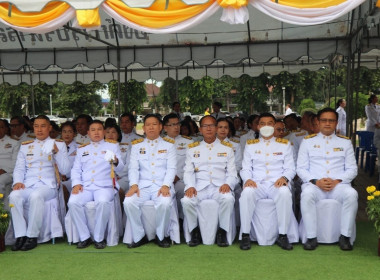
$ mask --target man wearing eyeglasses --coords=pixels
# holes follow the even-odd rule
[[[330,108],[326,108],[319,111],[317,116],[320,130],[319,134],[313,134],[306,137],[300,146],[297,163],[297,174],[303,181],[301,197],[301,211],[307,237],[307,241],[304,245],[304,250],[314,250],[318,246],[317,235],[317,212],[316,205],[319,200],[326,199],[334,199],[338,201],[342,204],[342,212],[336,214],[341,215],[341,219],[339,245],[342,250],[352,250],[353,248],[349,238],[353,235],[358,204],[358,195],[355,189],[352,188],[351,182],[357,175],[357,167],[351,142],[346,136],[335,135],[338,117],[338,113],[334,110]]]
[[[217,129],[216,124],[216,120],[213,116],[209,115],[203,117],[200,121],[200,129],[204,139],[202,142],[197,142],[190,144],[186,156],[186,161],[184,173],[185,191],[185,195],[181,201],[182,203],[183,211],[187,221],[188,230],[191,234],[191,239],[188,244],[191,248],[200,244],[200,231],[198,225],[198,216],[197,209],[199,204],[202,200],[209,199],[217,201],[219,205],[218,213],[219,225],[219,229],[217,233],[217,244],[221,247],[225,247],[229,245],[227,238],[227,233],[230,228],[230,219],[233,212],[235,199],[234,200],[233,191],[238,179],[235,164],[234,152],[231,144],[217,139],[216,134]]]
[[[11,135],[13,138],[18,140],[20,144],[23,142],[34,139],[35,138],[27,134],[28,129],[26,124],[25,119],[20,116],[14,116],[16,117],[12,117],[10,121]]]
[[[180,121],[176,113],[170,113],[163,118],[164,130],[165,130],[169,139],[173,140],[176,149],[177,161],[177,170],[175,178],[173,183],[175,188],[176,196],[178,211],[179,218],[183,220],[184,216],[183,215],[182,206],[180,200],[183,198],[185,185],[183,181],[184,167],[185,166],[186,152],[188,148],[188,145],[194,142],[191,137],[179,135],[180,131]]]

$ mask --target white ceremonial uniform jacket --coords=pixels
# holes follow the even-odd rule
[[[339,107],[336,111],[338,114],[338,123],[336,129],[340,131],[339,134],[346,136],[346,113],[344,109],[345,108]]]
[[[13,139],[7,135],[6,135],[1,139],[0,140],[0,169],[2,169],[11,176],[13,172],[15,166],[18,153],[18,152],[20,148],[20,144],[17,140]]]
[[[240,175],[243,181],[243,185],[248,179],[250,179],[257,183],[264,181],[268,181],[274,184],[280,177],[285,176],[288,180],[292,180],[296,174],[293,150],[291,143],[286,139],[277,138],[273,137],[269,140],[265,140],[261,137],[258,139],[248,140],[244,153],[242,165],[242,170],[240,171]]]
[[[299,129],[298,130],[290,132],[289,135],[286,136],[286,139],[290,139],[289,140],[293,145],[293,147],[296,157],[298,156],[298,151],[301,144],[303,140],[308,134],[309,133],[305,130]]]
[[[66,145],[68,154],[68,156],[70,164],[70,170],[65,174],[67,178],[70,178],[71,174],[71,170],[73,166],[76,157],[77,151],[77,149],[79,145],[73,140],[69,145]]]
[[[329,178],[342,180],[342,183],[349,184],[357,175],[357,166],[351,141],[347,137],[334,135],[326,136],[320,133],[307,136],[302,143],[299,152],[297,163],[297,173],[304,183],[306,183],[313,179]]]
[[[256,132],[251,129],[247,132],[247,133],[241,136],[240,135],[240,140],[241,150],[244,155],[244,151],[247,140],[251,139],[255,139],[256,135]]]
[[[85,135],[84,136],[79,133],[78,133],[74,140],[77,144],[81,145],[86,144],[91,142],[91,141],[88,135],[87,134]]]
[[[168,136],[168,138],[173,140],[175,145],[176,153],[177,165],[177,169],[176,176],[181,179],[183,179],[184,170],[186,158],[186,153],[188,149],[188,145],[194,142],[191,137],[179,135],[174,139]]]
[[[224,141],[231,144],[234,152],[235,161],[235,165],[238,175],[242,167],[242,153],[240,143],[240,141],[235,138],[225,138]]]
[[[143,138],[141,135],[139,135],[133,131],[131,133],[125,134],[127,133],[122,133],[122,139],[121,143],[128,143],[126,144],[131,145],[132,141]]]
[[[380,106],[376,104],[367,104],[365,107],[365,112],[367,117],[366,126],[366,131],[370,131],[374,132],[375,130],[375,124],[379,122],[379,120]]]
[[[124,164],[122,160],[118,143],[110,140],[102,140],[98,142],[93,142],[79,146],[77,149],[77,153],[71,173],[72,186],[81,185],[85,188],[91,189],[94,187],[103,187],[107,188],[113,186],[111,175],[111,164],[104,159],[107,150],[112,151],[118,160],[118,165],[113,167],[115,172],[121,171],[124,167]]]
[[[22,143],[18,154],[16,163],[13,174],[13,185],[16,183],[23,183],[27,188],[39,183],[41,183],[55,189],[57,186],[56,175],[54,163],[57,165],[59,173],[66,174],[70,168],[70,164],[67,153],[67,148],[65,144],[62,140],[55,140],[55,143],[59,151],[54,155],[47,155],[42,152],[42,148],[46,140],[52,139],[49,137],[44,140],[38,140],[38,139],[27,141]]]
[[[233,148],[232,149],[232,144],[219,141],[217,138],[213,143],[209,144],[204,141],[190,144],[187,153],[184,175],[185,191],[193,186],[198,192],[211,184],[213,184],[218,187],[222,186],[224,184],[228,184],[233,191],[238,181]]]
[[[137,184],[140,189],[147,188],[153,185],[160,187],[164,186],[173,187],[173,183],[177,170],[176,150],[175,149],[174,141],[168,138],[157,137],[159,138],[152,140],[142,138],[134,141],[132,143],[131,153],[128,171],[129,182],[130,186]]]
[[[19,137],[18,137],[14,135],[13,137],[18,138],[17,140],[18,140],[20,144],[23,142],[31,140],[34,140],[35,138],[35,136],[27,133],[25,132]]]

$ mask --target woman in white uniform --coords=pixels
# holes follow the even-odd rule
[[[372,93],[368,99],[369,104],[365,105],[365,110],[367,118],[366,125],[366,131],[370,131],[375,132],[375,130],[376,126],[380,126],[379,121],[379,114],[380,108],[378,104],[377,106],[378,99],[376,95]]]
[[[346,107],[346,103],[345,99],[339,99],[337,102],[337,107],[336,111],[338,114],[338,122],[336,130],[336,134],[340,134],[341,135],[346,136],[346,113],[344,109]]]

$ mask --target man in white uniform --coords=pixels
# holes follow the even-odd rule
[[[142,215],[141,208],[145,201],[151,200],[154,202],[156,213],[156,241],[160,247],[166,248],[170,247],[170,239],[166,235],[170,219],[170,211],[172,206],[174,193],[171,190],[176,173],[176,153],[174,141],[170,139],[160,137],[160,133],[162,129],[161,119],[156,114],[149,114],[145,116],[143,129],[147,137],[133,141],[132,145],[128,176],[129,178],[130,188],[126,195],[123,205],[127,217],[131,222],[133,241],[127,248],[135,248],[145,244],[148,242],[143,226],[141,218]]]
[[[194,142],[191,138],[187,136],[179,135],[180,131],[180,122],[176,114],[170,113],[169,115],[165,116],[163,120],[164,128],[167,134],[168,139],[173,139],[176,150],[177,166],[177,170],[176,175],[174,181],[174,187],[176,196],[179,218],[183,220],[183,215],[182,206],[180,200],[183,198],[185,185],[183,181],[183,177],[186,157],[186,153],[188,148],[188,145]]]
[[[191,232],[191,239],[189,243],[191,247],[196,246],[200,244],[197,209],[198,205],[202,200],[209,199],[216,200],[219,204],[219,229],[217,235],[217,244],[221,247],[229,246],[226,234],[230,227],[230,220],[234,207],[234,201],[233,190],[238,181],[235,163],[234,152],[230,143],[222,142],[216,138],[216,119],[209,115],[203,117],[200,122],[201,131],[204,138],[203,142],[196,142],[189,145],[189,150],[187,151],[184,175],[185,189],[185,197],[181,200],[184,214],[187,220],[189,232]]]
[[[20,116],[14,116],[16,117],[12,117],[10,121],[11,135],[13,138],[18,140],[20,144],[23,142],[30,140],[33,140],[35,137],[32,136],[27,133],[28,129],[28,127],[24,118]]]
[[[316,204],[319,200],[328,198],[338,200],[342,205],[342,213],[335,213],[341,216],[341,235],[339,239],[339,245],[342,250],[352,250],[352,246],[349,239],[353,233],[358,205],[358,195],[355,189],[351,188],[351,182],[357,175],[357,167],[351,142],[347,137],[335,135],[335,130],[337,125],[338,115],[334,109],[326,108],[319,111],[318,114],[320,133],[311,135],[305,138],[301,145],[297,162],[297,174],[303,181],[301,197],[301,211],[307,237],[307,241],[304,245],[304,250],[313,250],[318,246],[317,235],[317,221]]]
[[[336,111],[338,114],[338,122],[337,126],[336,133],[341,135],[346,136],[346,113],[344,109],[346,107],[346,103],[345,99],[339,99],[337,102],[337,107]]]
[[[7,128],[5,120],[0,119],[0,193],[4,194],[4,201],[7,208],[8,202],[8,196],[11,190],[12,176],[16,161],[18,152],[20,147],[20,143],[16,140],[9,137],[6,133]]]
[[[87,133],[89,129],[89,125],[92,121],[92,119],[89,115],[83,114],[81,114],[76,118],[75,123],[77,134],[75,138],[76,143],[80,145],[90,143],[90,138],[87,134]]]
[[[49,118],[40,114],[34,121],[33,128],[37,139],[23,142],[19,151],[13,175],[13,190],[9,197],[9,202],[15,206],[11,208],[12,221],[16,239],[16,243],[11,249],[15,251],[20,250],[26,251],[37,247],[37,241],[43,222],[43,216],[44,202],[52,199],[57,196],[57,176],[58,172],[62,174],[66,173],[70,167],[66,146],[62,140],[56,140],[50,139],[49,134],[51,127]],[[24,217],[24,203],[29,202],[28,223]]]
[[[119,147],[116,141],[108,140],[104,140],[104,127],[101,121],[95,119],[90,125],[87,133],[91,140],[89,144],[84,144],[78,147],[77,153],[71,173],[73,189],[68,204],[72,220],[78,230],[80,241],[77,246],[78,249],[86,248],[92,243],[85,213],[85,204],[91,201],[95,201],[96,205],[96,220],[94,230],[94,244],[96,249],[103,249],[107,246],[104,237],[106,228],[110,215],[112,203],[116,190],[115,182],[112,177],[113,173],[122,170],[124,166],[121,156]]]
[[[276,119],[269,113],[262,113],[259,118],[260,139],[256,139],[248,140],[244,153],[242,165],[242,169],[240,173],[243,183],[243,189],[240,199],[240,210],[242,239],[240,245],[241,250],[249,250],[251,247],[249,234],[251,230],[251,224],[257,200],[267,198],[272,198],[276,206],[279,232],[279,236],[276,242],[282,249],[288,250],[292,250],[292,246],[289,242],[287,235],[289,223],[292,213],[292,195],[288,183],[295,175],[295,166],[292,146],[287,139],[276,138],[273,136]]]

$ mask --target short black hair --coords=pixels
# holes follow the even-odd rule
[[[274,115],[268,112],[265,112],[259,115],[259,121],[263,118],[265,117],[269,117],[273,119],[274,123],[276,123],[276,118],[273,116]]]
[[[117,122],[115,118],[109,117],[105,120],[104,126],[106,126],[104,127],[111,126],[113,124],[117,124]]]
[[[82,119],[82,118],[86,120],[88,125],[91,123],[92,123],[93,120],[92,117],[86,114],[81,114],[76,117],[76,122],[78,119]]]
[[[247,122],[248,124],[252,124],[253,123],[255,119],[259,117],[259,115],[255,114],[253,114],[249,116]]]
[[[65,121],[67,122],[62,123],[60,127],[61,132],[63,128],[67,126],[71,127],[74,133],[76,133],[76,128],[73,122],[69,121]]]
[[[53,130],[60,132],[60,129],[58,125],[55,121],[50,121],[50,123],[52,127]]]
[[[128,112],[124,113],[120,116],[120,120],[121,119],[125,117],[128,117],[130,121],[134,123],[135,124],[136,124],[136,120],[134,115],[132,113]]]
[[[229,128],[229,132],[231,132],[231,135],[234,136],[235,136],[236,132],[235,128],[233,124],[233,123],[226,118],[221,118],[217,119],[217,125],[221,122],[227,122]]]
[[[162,120],[160,116],[161,115],[155,114],[148,114],[144,117],[143,121],[144,125],[147,119],[152,117],[157,119],[158,120],[160,124],[162,124]]]
[[[207,115],[205,116],[204,116],[200,119],[199,124],[202,125],[203,120],[207,118],[212,118],[215,122],[216,125],[216,121],[215,117],[214,117],[211,115]]]
[[[289,118],[291,118],[297,121],[298,123],[298,118],[296,114],[295,113],[291,113],[291,114],[285,116],[283,120],[284,121]]]
[[[181,128],[184,127],[186,127],[188,129],[189,135],[184,135],[186,136],[190,136],[191,134],[191,130],[190,123],[187,121],[182,121],[181,124]]]
[[[115,123],[111,123],[106,125],[105,124],[105,129],[109,128],[113,128],[117,131],[118,135],[118,137],[117,141],[120,142],[121,142],[122,138],[122,133],[120,127]]]
[[[214,102],[212,103],[220,108],[222,108],[222,103],[217,101]]]
[[[336,109],[338,109],[342,103],[345,99],[339,99],[337,100]]]
[[[175,118],[179,120],[179,119],[178,115],[174,113],[171,113],[167,115],[163,118],[163,125],[168,125],[166,124],[170,121],[168,120]]]
[[[94,124],[98,124],[102,125],[102,126],[104,130],[104,125],[102,121],[98,120],[94,119],[96,120],[92,120],[88,125],[89,129],[90,127],[90,126]]]
[[[372,103],[373,99],[377,97],[376,95],[372,93],[368,99],[368,102],[369,104]]]
[[[327,107],[318,111],[317,116],[318,120],[320,120],[321,115],[324,113],[334,113],[335,117],[336,115],[336,120],[338,120],[338,113],[333,109],[329,107]]]
[[[35,118],[34,119],[34,120],[41,119],[43,119],[49,122],[50,125],[51,123],[49,117],[48,117],[45,115],[39,115]]]
[[[14,116],[9,120],[13,121],[11,120],[17,120],[19,124],[24,126],[24,129],[29,130],[30,130],[29,125],[27,124],[25,119],[21,116]]]
[[[179,105],[181,104],[177,101],[176,101],[172,103],[172,108],[176,105],[178,104]]]

